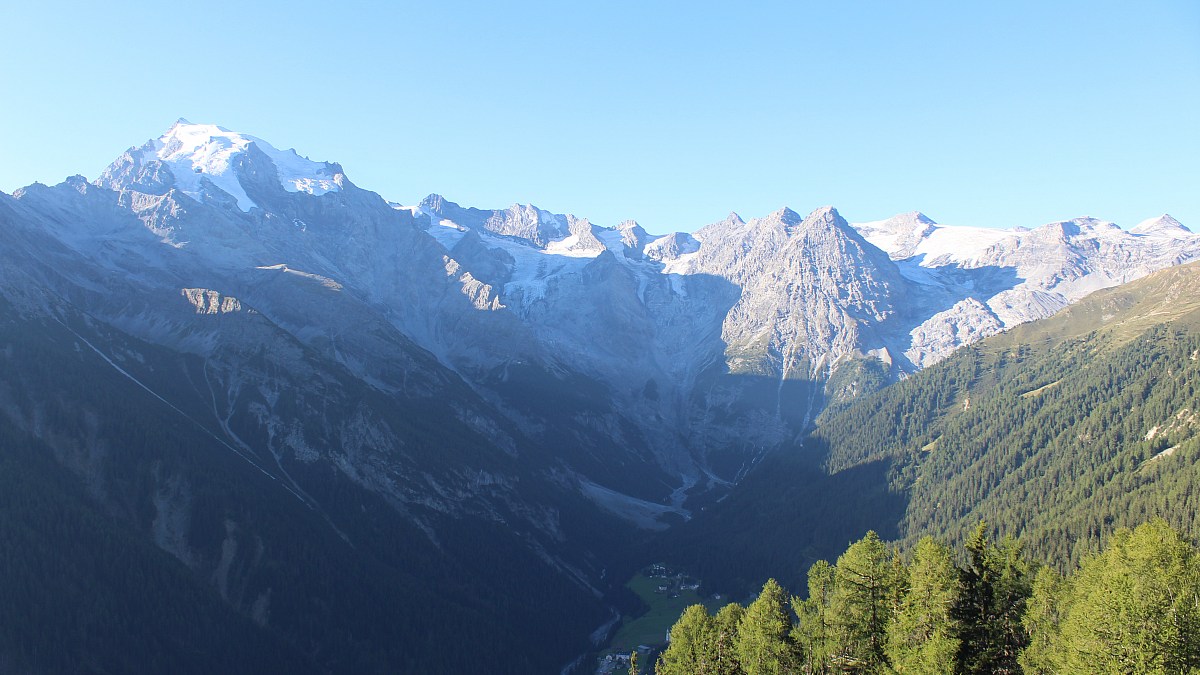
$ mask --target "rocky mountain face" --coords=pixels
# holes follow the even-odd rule
[[[583,374],[607,385],[618,412],[638,425],[656,450],[657,461],[690,481],[714,484],[735,480],[767,449],[796,439],[827,403],[854,396],[941,360],[957,348],[1019,324],[1047,316],[1095,291],[1200,257],[1200,239],[1167,215],[1127,230],[1089,217],[1013,231],[942,226],[915,212],[873,223],[849,224],[828,206],[803,217],[787,208],[748,222],[735,214],[694,232],[653,237],[631,222],[611,229],[526,206],[494,211],[467,210],[434,194],[406,212],[429,218],[427,230],[457,263],[464,294],[484,296],[489,312],[505,314],[529,331],[526,340],[486,356],[484,347],[440,352],[475,383],[489,381],[473,375],[512,361],[507,354],[537,345],[520,360]]]
[[[386,509],[378,525],[410,528],[432,560],[473,556],[465,530],[493,543],[576,593],[576,621],[559,622],[563,632],[604,616],[597,599],[626,528],[662,529],[690,514],[687,498],[737,481],[766,451],[797,439],[827,403],[861,395],[945,357],[955,348],[1062,308],[1090,292],[1200,257],[1200,238],[1166,215],[1128,230],[1087,218],[1012,231],[940,226],[919,213],[853,226],[828,206],[803,216],[786,208],[749,222],[735,215],[692,232],[652,236],[632,221],[609,228],[526,205],[496,211],[465,208],[434,194],[415,206],[401,206],[355,186],[337,164],[312,161],[253,137],[182,120],[161,137],[124,153],[94,183],[76,176],[55,187],[34,185],[0,198],[0,298],[11,307],[9,330],[48,330],[74,345],[62,352],[133,386],[162,419],[190,426],[217,452],[268,478],[277,497],[299,503],[349,547],[364,547],[351,507]],[[227,559],[222,538],[198,543],[185,525],[198,508],[183,486],[205,481],[194,469],[152,474],[139,527],[163,550],[208,579],[261,568],[245,542]],[[36,420],[41,401],[0,396],[7,423],[51,445],[57,442]],[[65,465],[109,495],[102,459]],[[499,568],[463,570],[464,577],[495,586]],[[221,596],[252,615],[259,595]],[[513,579],[513,594],[529,590]]]
[[[129,288],[93,293],[86,311],[141,339],[195,352],[232,339],[224,332],[158,316],[166,298],[229,296],[381,393],[435,392],[410,354],[420,352],[437,377],[461,380],[490,411],[486,416],[464,403],[454,405],[457,417],[488,430],[509,426],[557,450],[565,475],[620,515],[680,507],[681,489],[732,482],[765,450],[797,438],[824,406],[937,362],[958,347],[1026,321],[1047,316],[1088,294],[1200,256],[1200,238],[1166,215],[1128,230],[1089,217],[1012,231],[940,226],[919,212],[852,226],[828,206],[803,217],[787,208],[747,222],[735,214],[691,233],[652,236],[633,221],[608,228],[527,205],[500,210],[466,209],[435,194],[408,208],[354,187],[337,164],[314,162],[247,135],[181,121],[160,138],[124,153],[93,185],[77,178],[54,188],[34,186],[15,195],[23,207],[67,222],[51,234],[89,262],[98,274],[118,272]],[[500,448],[514,443],[498,433]]]

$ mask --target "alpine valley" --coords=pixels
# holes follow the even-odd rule
[[[248,135],[180,120],[160,137],[123,153],[93,182],[77,175],[53,187],[35,184],[0,199],[0,672],[142,672],[207,673],[559,672],[604,639],[632,602],[624,581],[658,555],[743,595],[781,566],[829,558],[869,529],[906,542],[932,531],[963,539],[978,515],[1017,535],[1025,522],[1040,522],[1040,549],[1075,559],[1080,552],[1049,539],[1054,526],[1107,533],[1115,520],[1089,521],[1065,498],[1008,521],[1018,475],[1078,450],[1067,436],[1118,445],[1135,437],[1141,477],[1163,470],[1168,445],[1194,464],[1195,353],[1167,341],[1196,298],[1195,265],[1156,273],[1200,259],[1200,237],[1166,214],[1127,229],[1090,217],[1008,230],[939,225],[919,212],[854,225],[829,206],[802,215],[787,208],[748,221],[736,214],[693,231],[652,236],[632,220],[611,227],[525,205],[493,211],[461,206],[435,194],[408,206],[354,186],[338,164],[315,162]],[[1097,354],[1118,354],[1139,395],[1158,417],[1116,439],[1081,416],[1052,443],[1031,436],[972,446],[971,430],[1073,394],[1069,384]],[[1175,367],[1170,377],[1137,380],[1139,354],[1120,352],[1151,339]],[[981,455],[1022,444],[1039,446],[989,474]],[[735,531],[762,542],[781,532],[802,533],[774,554],[740,540]],[[1063,403],[1089,410],[1127,390],[1115,384],[1098,399]],[[1110,477],[1128,467],[1107,457],[1085,466]]]

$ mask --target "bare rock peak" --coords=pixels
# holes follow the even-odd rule
[[[824,206],[816,208],[807,216],[802,219],[803,223],[808,227],[818,226],[826,228],[837,228],[842,229],[850,227],[847,222],[833,206]]]
[[[419,202],[419,207],[436,213],[448,206],[457,207],[458,205],[446,199],[441,194],[431,193]]]

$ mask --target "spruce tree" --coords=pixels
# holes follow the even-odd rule
[[[966,544],[967,565],[962,575],[962,592],[954,614],[960,625],[961,639],[957,660],[959,672],[969,675],[1016,675],[1021,672],[1018,657],[1026,642],[1026,636],[1021,620],[1030,591],[1031,573],[1028,563],[1023,559],[1021,547],[1011,538],[1006,538],[999,547],[993,546],[987,536],[987,523],[979,522]]]
[[[1022,671],[1019,662],[1019,655],[1028,643],[1028,637],[1022,624],[1022,618],[1026,611],[1027,602],[1031,592],[1033,573],[1030,565],[1023,555],[1023,548],[1011,536],[1005,536],[998,545],[992,548],[990,562],[994,577],[992,638],[995,644],[995,658],[991,665],[991,672],[997,675],[1020,675]]]
[[[966,543],[967,563],[962,576],[963,586],[961,595],[955,609],[955,617],[961,626],[961,641],[957,659],[959,672],[970,675],[987,673],[994,656],[990,631],[990,625],[994,593],[994,576],[988,560],[990,544],[988,540],[986,523],[980,521]]]

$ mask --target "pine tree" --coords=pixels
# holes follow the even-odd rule
[[[748,675],[776,675],[789,672],[793,662],[793,653],[791,641],[791,631],[792,627],[786,593],[774,579],[769,579],[757,599],[747,608],[738,626],[736,649],[742,669]]]

